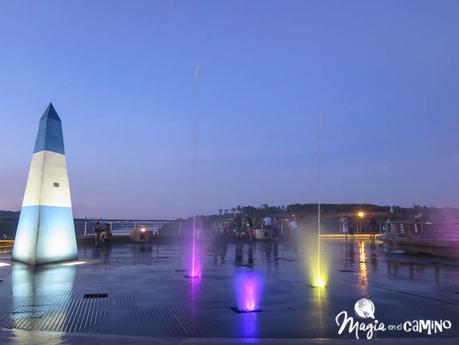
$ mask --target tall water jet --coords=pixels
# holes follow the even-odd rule
[[[191,257],[191,261],[189,269],[189,274],[186,276],[189,278],[196,278],[201,277],[202,272],[201,271],[201,264],[198,245],[196,237],[197,236],[196,231],[196,216],[193,217],[192,232],[192,240]]]
[[[323,277],[321,271],[321,237],[320,239],[321,231],[321,216],[320,201],[318,204],[318,223],[317,228],[318,226],[317,237],[317,258],[316,275],[315,284],[313,284],[317,287],[323,287],[327,284]]]
[[[321,132],[323,121],[323,115],[320,113],[317,132],[317,184],[318,188],[317,195],[317,206],[318,204],[317,213],[317,239],[314,241],[316,246],[315,251],[315,260],[311,263],[310,267],[312,267],[312,286],[319,288],[324,288],[327,284],[327,278],[326,271],[324,263],[322,259],[321,236],[321,206],[320,183],[321,165],[320,167],[321,159]]]
[[[193,210],[192,237],[191,264],[189,269],[189,273],[188,277],[192,278],[196,278],[201,276],[201,266],[199,254],[199,251],[197,247],[196,220],[196,214],[197,210],[196,206],[197,192],[197,138],[198,140],[197,131],[198,96],[199,76],[199,65],[196,64],[194,74],[193,101],[193,143],[192,166],[192,194]]]

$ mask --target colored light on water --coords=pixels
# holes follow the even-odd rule
[[[367,274],[366,256],[365,245],[364,241],[360,241],[359,244],[359,263],[360,261],[359,269],[360,267],[359,276],[359,280],[360,286],[363,292],[367,292],[368,281]]]
[[[242,273],[236,280],[236,286],[238,305],[238,309],[245,312],[251,312],[259,310],[262,291],[262,279],[258,276],[253,273]]]

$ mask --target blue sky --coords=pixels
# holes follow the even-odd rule
[[[40,116],[51,100],[62,119],[75,215],[93,217],[167,218],[213,212],[238,205],[285,204],[299,202],[358,202],[407,205],[419,204],[459,206],[459,96],[459,1],[191,1],[0,1],[0,209],[20,209]],[[193,116],[197,116],[197,197],[192,194]],[[320,175],[317,168],[318,124],[322,115]],[[193,83],[196,64],[200,69],[199,84]]]

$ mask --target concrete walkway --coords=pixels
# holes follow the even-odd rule
[[[452,326],[423,340],[425,344],[459,344],[459,291],[458,287],[459,269],[455,262],[431,257],[415,257],[384,254],[377,244],[361,241],[326,241],[323,246],[328,283],[322,290],[310,286],[311,258],[307,245],[300,243],[253,243],[209,244],[201,249],[202,277],[194,279],[186,278],[190,248],[179,244],[114,245],[100,248],[80,247],[79,262],[59,264],[33,268],[11,262],[7,256],[0,257],[0,316],[0,328],[4,330],[0,344],[44,344],[113,343],[123,338],[122,343],[207,344],[259,343],[264,344],[312,343],[321,344],[355,343],[354,334],[339,334],[335,318],[343,310],[354,316],[354,304],[362,297],[370,298],[375,304],[375,316],[379,322],[392,326],[415,320],[449,320]],[[378,343],[423,344],[417,337],[426,337],[426,332],[421,334],[393,330],[377,333]],[[262,311],[251,313],[237,313],[239,307],[253,307]]]
[[[144,337],[104,335],[70,334],[32,331],[12,330],[1,329],[0,332],[0,344],[5,345],[59,345],[63,344],[74,345],[126,345],[130,344],[147,345],[227,345],[249,344],[270,345],[297,345],[301,344],[322,345],[378,344],[383,345],[429,345],[433,344],[446,345],[454,345],[459,344],[459,338],[400,338],[390,338],[371,340],[373,341],[350,339],[291,339],[283,338],[279,339],[265,338],[258,339],[254,338],[191,338],[169,337]]]

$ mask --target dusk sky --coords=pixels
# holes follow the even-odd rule
[[[363,202],[409,206],[416,204],[459,207],[459,1],[66,1],[0,1],[0,210],[20,210],[40,117],[50,101],[62,118],[74,213],[77,217],[172,218],[201,213],[218,213],[218,209],[244,205],[304,203],[318,201],[338,203]],[[192,198],[193,116],[197,117],[197,196]],[[321,114],[324,120],[320,136],[321,152],[320,179],[318,173],[318,125]],[[200,67],[199,83],[194,83],[195,65]]]

